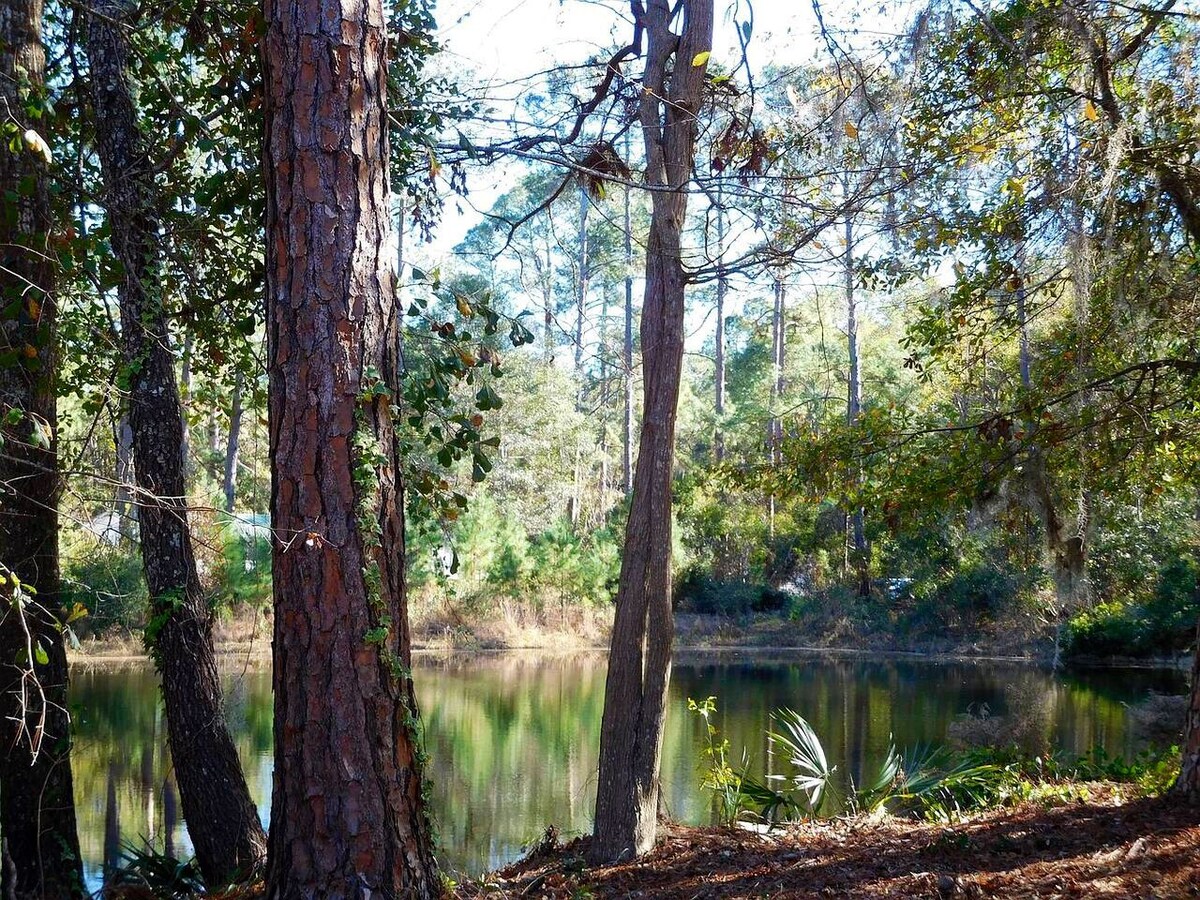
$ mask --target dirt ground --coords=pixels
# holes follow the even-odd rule
[[[800,825],[766,835],[735,829],[663,827],[656,851],[637,862],[589,870],[582,864],[583,840],[535,852],[531,858],[455,890],[460,900],[488,897],[569,898],[832,898],[1169,898],[1200,896],[1200,809],[1157,798],[1121,804],[1115,800],[1095,800],[1054,808],[1031,805],[985,814],[950,827],[895,819],[878,822],[844,821]]]

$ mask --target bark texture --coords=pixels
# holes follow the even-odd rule
[[[69,718],[66,712],[67,666],[62,636],[54,625],[59,612],[59,585],[57,504],[59,493],[56,449],[54,256],[49,241],[51,219],[46,162],[25,142],[15,150],[0,145],[0,192],[18,197],[0,206],[0,418],[0,565],[38,592],[19,610],[12,607],[12,583],[0,586],[4,614],[0,621],[0,832],[2,836],[0,890],[6,899],[81,897],[83,889],[72,787]],[[42,0],[3,0],[0,4],[0,109],[23,117],[27,90],[39,95],[44,86],[45,56],[41,32]],[[45,652],[48,662],[36,663],[38,644]],[[18,128],[36,127],[36,122],[20,122]]]
[[[622,385],[623,391],[622,478],[623,492],[627,498],[632,494],[633,482],[634,390],[633,383],[633,244],[630,188],[627,183],[624,188],[623,206],[624,258],[626,268],[624,288],[623,342],[622,352],[623,370]],[[626,158],[630,157],[630,138],[626,133]]]
[[[1196,647],[1193,656],[1190,697],[1184,727],[1181,769],[1172,790],[1174,794],[1192,803],[1200,803],[1200,622],[1198,622]]]
[[[161,676],[169,742],[184,815],[201,869],[209,885],[222,884],[259,866],[265,852],[265,839],[225,719],[212,642],[212,613],[199,581],[187,518],[185,476],[181,451],[184,429],[160,281],[159,229],[153,169],[139,130],[128,77],[128,45],[125,30],[132,6],[107,0],[94,5],[88,18],[87,41],[95,115],[96,149],[101,162],[112,249],[125,271],[118,289],[124,362],[128,373],[128,400],[138,504],[141,556],[154,617],[146,635]]]
[[[418,714],[410,673],[410,642],[404,582],[404,515],[399,452],[390,403],[399,382],[399,331],[391,250],[386,105],[386,25],[381,1],[265,0],[267,247],[270,454],[273,462],[275,769],[267,887],[269,898],[431,898],[441,894],[424,797]]]
[[[651,223],[646,252],[646,281],[641,332],[644,379],[644,409],[631,507],[626,532],[609,661],[602,726],[595,826],[589,852],[592,862],[611,862],[647,852],[654,844],[659,787],[659,760],[673,633],[671,598],[671,492],[677,405],[683,352],[685,276],[680,255],[680,237],[686,214],[686,187],[691,174],[699,109],[713,24],[713,0],[683,0],[674,11],[682,19],[679,34],[672,33],[673,11],[667,0],[650,0],[639,20],[646,37],[646,58],[639,114],[645,143],[647,183],[653,186]]]

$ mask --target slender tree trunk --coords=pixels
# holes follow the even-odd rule
[[[669,0],[649,0],[638,29],[644,27],[648,43],[639,114],[645,142],[647,184],[665,189],[652,192],[652,215],[646,255],[646,288],[641,329],[644,376],[644,410],[633,495],[626,532],[609,661],[601,735],[595,826],[588,854],[593,862],[607,862],[642,854],[654,846],[659,790],[659,761],[673,637],[671,597],[671,491],[677,406],[683,354],[685,281],[680,248],[696,134],[696,114],[700,104],[713,25],[713,0],[682,0],[681,34],[671,33],[672,12]]]
[[[393,427],[391,400],[399,389],[398,318],[389,242],[388,128],[386,110],[386,21],[381,0],[349,5],[331,0],[267,0],[265,8],[268,340],[270,448],[273,463],[275,767],[267,894],[273,900],[363,898],[433,898],[441,893],[425,802],[419,720],[410,671],[410,637],[404,581],[404,512],[399,443]]]
[[[574,371],[577,377],[582,376],[584,324],[589,284],[588,215],[590,203],[586,186],[581,183],[579,189],[579,202],[578,269],[576,307],[576,317],[574,337]],[[582,386],[579,393],[582,400]]]
[[[844,284],[847,315],[848,372],[847,411],[847,422],[852,430],[858,423],[862,406],[862,393],[859,354],[857,300],[855,289],[854,230],[852,217],[847,213],[844,224],[844,234],[846,246],[844,268]],[[857,505],[850,514],[851,543],[853,550],[854,566],[858,579],[858,589],[860,596],[869,597],[871,592],[870,571],[870,549],[865,538],[864,509]],[[848,204],[850,191],[848,185],[844,185],[844,192]]]
[[[134,536],[133,525],[136,519],[136,508],[132,501],[133,497],[132,486],[134,481],[133,462],[133,438],[128,416],[123,414],[116,423],[115,438],[116,459],[115,476],[117,483],[115,494],[115,510],[118,516],[118,529],[122,539],[132,540]]]
[[[774,303],[772,317],[772,376],[769,402],[771,414],[768,426],[768,444],[769,458],[772,466],[778,466],[781,462],[782,446],[782,423],[779,414],[779,407],[784,388],[786,295],[786,289],[782,273],[778,273],[774,280],[773,293]]]
[[[544,332],[543,347],[543,361],[546,366],[552,365],[554,355],[554,323],[553,262],[551,252],[550,238],[547,236],[545,244],[545,260],[544,265],[540,265],[543,302]],[[534,260],[540,260],[535,251]]]
[[[28,141],[13,149],[0,145],[0,188],[7,197],[0,211],[0,386],[0,572],[6,576],[0,595],[5,611],[0,623],[0,891],[7,900],[80,897],[83,889],[72,785],[70,724],[67,709],[67,665],[62,635],[58,629],[59,601],[57,430],[55,394],[56,336],[55,258],[50,242],[51,214],[46,162]],[[41,0],[4,0],[0,5],[0,107],[8,118],[23,116],[28,102],[42,97],[45,73]],[[13,576],[37,592],[23,599],[14,591]],[[36,122],[19,122],[18,128],[36,127]]]
[[[630,187],[626,184],[624,190],[624,256],[626,269],[624,283],[623,386],[624,398],[623,421],[623,456],[622,461],[624,494],[628,498],[633,492],[633,442],[634,420],[633,355],[633,243]],[[626,134],[626,158],[631,157],[630,139]]]
[[[181,452],[183,424],[160,278],[159,233],[151,162],[143,145],[128,81],[127,23],[134,7],[120,2],[100,2],[89,17],[87,39],[95,114],[96,146],[103,173],[111,246],[124,271],[118,290],[124,358],[128,379],[135,477],[139,493],[140,546],[154,623],[145,636],[161,676],[169,742],[184,814],[202,873],[212,886],[257,868],[265,851],[265,837],[245,782],[236,750],[226,726],[213,646],[211,611],[199,581],[187,518],[185,476]]]
[[[779,406],[784,386],[785,320],[786,289],[781,272],[775,275],[773,286],[772,337],[772,374],[769,399],[770,417],[768,423],[767,449],[770,465],[777,468],[782,462],[782,425],[779,413]],[[767,499],[768,536],[773,539],[775,534],[776,497],[772,493]]]
[[[718,463],[723,462],[725,455],[724,432],[723,427],[724,423],[726,392],[726,339],[725,308],[728,286],[728,279],[723,268],[723,259],[725,250],[726,228],[725,212],[719,191],[716,215],[718,264],[722,266],[718,274],[716,288],[715,372],[714,377],[715,389],[714,408],[716,423],[714,438],[714,451],[715,459]]]
[[[243,412],[242,397],[244,377],[241,371],[237,371],[235,378],[231,401],[231,409],[225,456],[223,484],[226,512],[233,514],[235,502],[236,479],[239,453],[240,435]]]
[[[582,451],[577,442],[574,455],[572,486],[571,494],[568,498],[566,513],[568,521],[573,529],[578,526],[581,512],[581,479]]]
[[[609,298],[606,290],[602,295],[599,336],[600,396],[599,408],[601,412],[599,500],[597,510],[600,516],[606,515],[608,510],[609,472],[609,408],[611,397],[609,381],[610,374],[607,342],[609,311]]]

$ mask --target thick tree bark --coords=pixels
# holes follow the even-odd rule
[[[242,396],[244,376],[240,371],[235,374],[235,378],[231,401],[231,410],[224,465],[223,484],[226,512],[233,513],[235,502],[236,480],[239,452],[241,426],[243,414]]]
[[[1181,769],[1172,790],[1175,795],[1193,803],[1200,803],[1200,622],[1198,622],[1196,645],[1193,656],[1190,696],[1184,727],[1184,736]]]
[[[126,24],[133,7],[120,2],[99,2],[88,19],[87,40],[95,114],[97,152],[101,162],[112,249],[125,273],[118,287],[124,362],[127,370],[135,479],[139,494],[139,531],[143,567],[154,616],[146,637],[161,676],[169,742],[183,810],[200,868],[209,884],[216,886],[257,867],[265,853],[265,837],[245,782],[234,744],[226,726],[211,634],[211,612],[198,577],[187,518],[185,478],[182,455],[183,423],[160,281],[159,233],[152,166],[141,138],[128,81]]]
[[[622,452],[623,488],[626,497],[631,496],[633,488],[634,391],[633,384],[633,243],[630,187],[626,184],[624,190],[623,226],[624,230],[624,255],[626,270],[624,282],[623,387],[624,400],[623,417],[623,445]],[[626,157],[630,156],[630,142],[627,131],[626,142]]]
[[[67,665],[62,635],[56,627],[59,605],[57,430],[54,377],[56,372],[54,258],[49,240],[51,219],[46,163],[28,140],[16,149],[0,146],[0,191],[17,198],[0,206],[0,453],[0,571],[7,577],[0,589],[0,718],[0,893],[13,900],[80,897],[83,889],[72,787],[69,716],[66,711]],[[23,116],[30,90],[36,99],[44,87],[45,57],[41,30],[42,0],[4,0],[0,5],[0,106],[11,116]],[[12,575],[37,591],[19,607],[13,606]],[[37,127],[37,122],[21,122],[19,128]],[[38,646],[48,659],[38,663]]]
[[[265,0],[267,235],[270,454],[273,462],[275,767],[267,888],[269,898],[431,898],[441,893],[425,800],[418,714],[410,672],[410,639],[404,581],[404,519],[400,460],[390,401],[398,389],[398,319],[389,238],[388,128],[386,114],[386,23],[381,0],[352,5],[330,0]]]
[[[686,214],[686,187],[692,172],[696,125],[713,25],[713,0],[681,0],[682,27],[679,36],[671,33],[672,12],[668,0],[649,0],[642,19],[647,41],[640,118],[645,142],[647,183],[653,186],[651,223],[646,254],[646,286],[641,329],[644,375],[644,410],[633,495],[625,538],[608,669],[602,726],[595,825],[588,856],[595,862],[609,862],[644,853],[654,844],[659,788],[659,760],[673,636],[671,597],[671,497],[677,405],[683,355],[685,277],[681,259],[680,238]]]

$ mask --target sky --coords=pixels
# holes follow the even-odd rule
[[[446,0],[437,7],[438,37],[445,50],[439,64],[450,70],[464,87],[497,98],[497,110],[510,111],[519,81],[563,63],[581,62],[609,53],[628,40],[632,32],[628,4],[591,0]],[[816,50],[814,13],[808,0],[717,0],[712,64],[733,65],[740,55],[735,22],[753,21],[749,53],[750,63],[757,71],[769,64],[805,62]],[[450,202],[433,244],[426,249],[431,262],[448,253],[481,218],[476,209],[485,209],[516,180],[513,167],[498,167],[492,172],[471,171],[469,203]]]
[[[495,115],[502,119],[519,109],[516,100],[538,74],[564,64],[577,64],[608,55],[628,41],[632,33],[628,2],[616,0],[443,0],[435,11],[442,51],[437,63],[466,93],[487,98]],[[736,35],[743,22],[753,22],[747,57],[756,78],[767,66],[810,63],[823,51],[811,0],[717,0],[711,65],[731,69],[742,56]],[[521,163],[507,162],[484,168],[472,166],[468,173],[469,197],[449,197],[432,242],[406,248],[406,257],[425,268],[447,264],[453,270],[454,249],[501,195],[513,186],[525,169]],[[848,43],[871,40],[873,32],[887,29],[888,17],[883,7],[869,8],[856,0],[823,0],[822,11],[825,22],[835,30],[858,28],[858,37],[844,36]],[[710,309],[695,309],[688,315],[688,350],[698,350],[712,328]],[[731,294],[728,314],[735,315],[764,287],[750,285]],[[796,272],[797,290],[812,290],[811,274]],[[595,323],[588,322],[586,343],[590,343]],[[639,297],[644,285],[635,275],[635,292]],[[472,122],[472,134],[487,126]],[[890,5],[903,0],[876,0]]]

